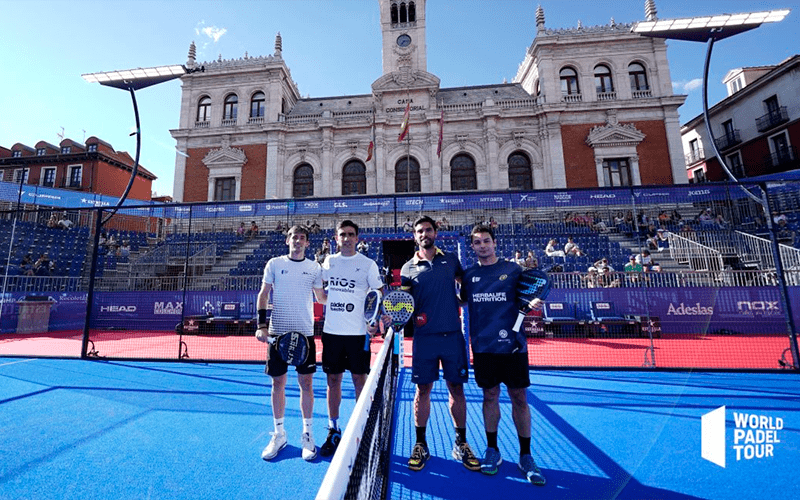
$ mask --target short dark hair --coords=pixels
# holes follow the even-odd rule
[[[414,227],[425,222],[430,223],[434,230],[437,230],[437,226],[435,220],[428,216],[422,216],[420,217],[414,221],[413,226]]]
[[[295,224],[297,225],[293,225],[288,231],[287,234],[289,233],[300,234],[304,234],[308,240],[309,235],[309,231],[307,227],[303,225],[299,224]]]
[[[348,219],[341,221],[337,226],[337,232],[344,227],[351,227],[355,229],[355,232],[357,236],[359,233],[359,229],[358,225],[354,222]]]
[[[479,224],[474,226],[470,234],[470,242],[472,242],[472,237],[476,234],[482,233],[486,233],[490,234],[492,240],[495,241],[495,236],[494,232],[490,226],[482,224]]]

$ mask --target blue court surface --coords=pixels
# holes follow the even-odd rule
[[[507,396],[503,397],[499,440],[504,461],[496,477],[471,472],[449,457],[454,434],[447,407],[447,394],[443,381],[435,384],[428,439],[433,457],[421,472],[410,472],[405,465],[413,441],[412,404],[414,387],[401,371],[390,473],[390,499],[542,498],[581,499],[689,499],[794,498],[800,484],[800,375],[782,373],[533,371],[528,396],[533,418],[533,453],[548,482],[543,488],[527,484],[517,470],[517,441]],[[267,378],[260,365],[113,362],[72,360],[0,358],[0,499],[313,499],[331,460],[319,458],[308,464],[300,458],[299,441],[301,429],[297,386],[292,373],[287,390],[287,428],[290,443],[272,463],[259,459],[272,427]],[[480,456],[484,449],[480,390],[471,382],[467,385],[469,441]],[[324,440],[327,415],[324,377],[320,370],[315,379],[315,437],[318,445]],[[352,384],[345,379],[341,420],[346,420],[353,408]],[[705,449],[721,466],[703,458],[702,435],[722,437]],[[704,426],[702,416],[713,412]]]

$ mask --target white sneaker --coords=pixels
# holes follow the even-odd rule
[[[271,432],[272,437],[268,445],[263,450],[261,455],[262,459],[267,461],[275,458],[278,454],[287,444],[286,432]]]
[[[302,458],[307,461],[310,461],[315,459],[317,455],[317,449],[314,442],[313,437],[308,433],[303,433],[301,438],[302,454]]]

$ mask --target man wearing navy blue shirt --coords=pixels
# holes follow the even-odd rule
[[[516,263],[498,259],[496,252],[496,241],[493,229],[482,224],[474,227],[470,235],[470,244],[478,258],[478,263],[465,271],[462,283],[461,295],[469,310],[469,328],[473,357],[473,366],[476,383],[483,389],[483,409],[484,423],[487,439],[487,450],[480,464],[482,473],[493,475],[497,473],[502,460],[497,442],[498,428],[501,413],[499,404],[500,384],[505,384],[512,403],[512,416],[518,435],[520,450],[519,468],[528,481],[536,485],[545,485],[545,480],[531,454],[531,416],[526,394],[527,388],[530,384],[527,351],[527,342],[524,332],[514,332],[513,328],[518,312],[516,287],[522,268]],[[541,300],[535,299],[533,307],[541,307]]]
[[[416,384],[414,403],[414,421],[416,428],[416,441],[407,465],[413,471],[421,470],[430,457],[425,434],[430,411],[430,395],[433,384],[439,377],[440,362],[450,397],[450,412],[455,426],[456,437],[451,456],[470,470],[480,471],[480,464],[466,441],[466,402],[463,385],[468,379],[468,360],[465,339],[461,329],[460,304],[456,292],[456,283],[460,281],[463,271],[458,257],[453,253],[443,251],[434,245],[437,233],[435,221],[425,215],[413,223],[413,233],[418,249],[413,258],[404,264],[401,271],[401,287],[412,294],[416,304],[413,318],[414,336],[412,355],[412,382]]]

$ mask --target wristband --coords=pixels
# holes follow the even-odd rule
[[[256,312],[258,312],[258,329],[263,328],[267,326],[267,313],[268,313],[267,309],[260,309]]]

